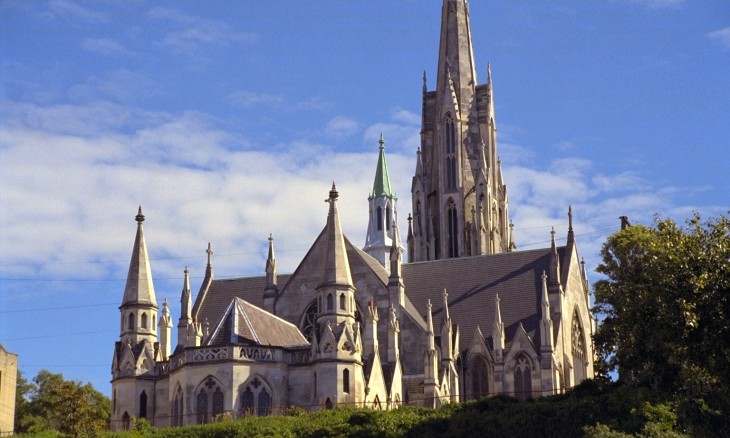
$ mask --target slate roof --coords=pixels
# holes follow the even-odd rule
[[[434,324],[440,324],[443,307],[442,293],[445,287],[448,293],[449,312],[453,323],[458,324],[461,335],[461,349],[468,348],[478,324],[486,338],[491,337],[495,313],[495,295],[499,294],[502,319],[506,330],[505,337],[508,342],[512,339],[521,321],[529,336],[539,341],[540,304],[542,287],[541,276],[543,271],[549,274],[550,260],[550,248],[535,250],[404,264],[402,270],[406,293],[420,312],[425,314],[428,298],[432,303]],[[562,263],[565,247],[559,247],[558,254]],[[436,333],[440,333],[440,327],[433,327]]]
[[[260,276],[258,277],[253,277],[213,280],[204,297],[202,293],[197,295],[193,313],[194,319],[198,322],[203,322],[207,319],[212,324],[219,320],[223,313],[230,304],[232,299],[238,297],[257,307],[263,307],[263,292],[266,285],[266,276]],[[278,275],[278,284],[286,284],[291,275]]]
[[[232,335],[236,336],[236,343],[253,344],[262,346],[285,347],[295,347],[306,346],[310,344],[296,326],[240,298],[234,298],[229,305],[221,319],[217,322],[207,345],[225,345],[230,343]]]

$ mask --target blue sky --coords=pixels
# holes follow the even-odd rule
[[[379,135],[383,132],[392,181],[399,196],[401,228],[410,209],[410,184],[419,140],[422,75],[426,72],[429,90],[435,83],[441,1],[412,0],[325,2],[73,1],[0,1],[0,343],[20,356],[20,367],[30,379],[42,368],[87,382],[108,395],[113,342],[118,339],[118,311],[134,238],[136,206],[142,205],[158,301],[167,298],[177,320],[184,267],[189,265],[195,294],[204,271],[206,243],[211,242],[217,278],[263,274],[268,233],[273,233],[280,272],[291,272],[326,222],[326,196],[332,180],[337,181],[343,227],[354,244],[364,244],[368,194],[373,182]],[[730,80],[730,4],[726,1],[638,0],[554,1],[472,1],[472,34],[480,84],[485,79],[488,61],[492,64],[499,143],[518,248],[546,247],[552,226],[564,237],[568,204],[573,206],[579,250],[593,270],[602,241],[619,226],[618,216],[627,215],[635,223],[651,223],[654,214],[682,220],[696,210],[708,217],[730,210]]]

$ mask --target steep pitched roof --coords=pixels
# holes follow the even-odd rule
[[[539,336],[541,285],[541,273],[549,269],[550,249],[534,250],[406,264],[403,265],[403,279],[407,295],[411,298],[415,307],[425,314],[429,298],[433,304],[442,303],[442,294],[445,287],[449,295],[448,303],[452,322],[458,325],[461,332],[470,334],[475,332],[477,325],[484,327],[491,327],[495,312],[495,294],[500,296],[502,318],[505,328],[507,342],[511,340],[521,321],[529,336]],[[434,321],[442,319],[435,316],[443,312],[443,304],[433,306]],[[561,247],[559,251],[562,257],[565,247]]]
[[[240,298],[233,298],[222,317],[216,324],[207,345],[228,345],[233,339],[236,343],[253,344],[263,346],[286,347],[294,347],[309,346],[309,343],[304,336],[296,326]]]
[[[266,286],[266,276],[258,276],[256,277],[250,277],[227,279],[218,279],[212,280],[210,286],[207,290],[204,297],[199,294],[196,298],[193,314],[196,321],[203,322],[207,320],[212,324],[217,321],[234,298],[238,297],[258,307],[263,307],[263,292]],[[278,278],[281,283],[286,284],[291,275],[279,275]]]

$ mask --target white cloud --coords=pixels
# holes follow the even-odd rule
[[[184,14],[174,9],[159,7],[155,7],[148,12],[147,17],[165,25],[164,36],[158,43],[162,46],[168,48],[173,52],[190,55],[199,54],[199,50],[205,46],[215,45],[226,46],[241,42],[250,43],[256,42],[258,38],[256,34],[235,29],[222,21],[209,20]]]
[[[108,21],[108,17],[106,14],[89,10],[73,2],[65,0],[51,0],[48,4],[49,11],[48,15],[54,18],[72,18],[94,23],[99,23]]]
[[[725,28],[721,29],[708,33],[707,35],[710,39],[717,40],[724,46],[727,48],[730,48],[730,26]]]
[[[359,125],[356,120],[343,116],[336,116],[331,119],[328,122],[325,129],[326,134],[337,139],[343,139],[352,135],[358,131]]]

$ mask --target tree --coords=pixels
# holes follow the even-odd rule
[[[696,213],[683,227],[670,220],[656,220],[653,227],[635,226],[627,228],[609,237],[601,250],[602,262],[596,270],[607,277],[595,283],[595,309],[603,318],[594,340],[597,351],[604,360],[608,370],[618,371],[620,379],[651,388],[658,396],[679,400],[679,408],[684,420],[699,427],[711,428],[727,419],[730,387],[730,221],[726,215],[705,221]]]
[[[42,369],[34,379],[31,388],[25,388],[23,396],[26,402],[23,406],[19,419],[16,423],[18,431],[34,433],[49,429],[75,436],[94,436],[107,427],[110,415],[110,403],[107,397],[95,390],[91,384],[64,380],[62,374],[55,374]],[[23,382],[27,385],[27,381],[23,378]]]

